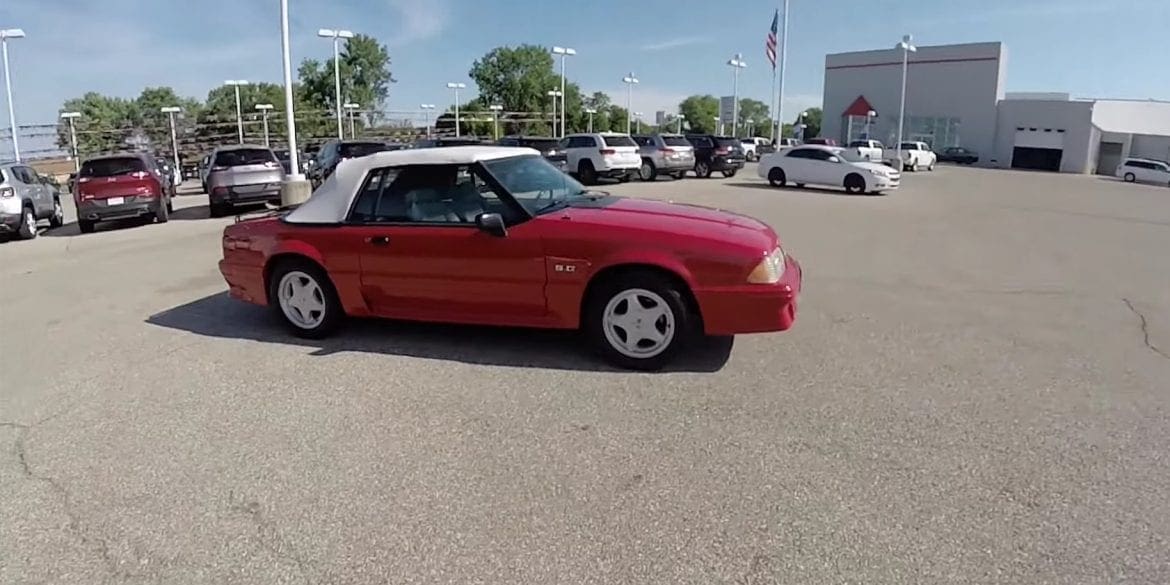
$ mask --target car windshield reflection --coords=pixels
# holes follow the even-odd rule
[[[483,165],[492,175],[529,213],[538,214],[553,210],[574,199],[589,196],[581,184],[568,175],[547,162],[542,156],[521,156],[483,162]]]

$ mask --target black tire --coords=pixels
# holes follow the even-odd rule
[[[344,310],[331,280],[321,267],[312,261],[298,258],[280,261],[270,272],[267,287],[269,306],[277,317],[294,336],[310,339],[320,339],[328,336],[336,330],[344,320]],[[306,328],[296,323],[286,316],[280,302],[278,288],[283,278],[292,272],[299,272],[316,282],[322,294],[322,302],[324,306],[324,313],[317,325]]]
[[[168,197],[166,203],[166,208],[169,214],[173,214],[174,212],[173,199],[172,197]]]
[[[708,163],[704,161],[697,161],[695,164],[694,170],[696,177],[703,178],[709,178],[712,172]]]
[[[59,199],[54,199],[54,205],[53,214],[49,217],[50,228],[58,228],[64,225],[64,212]]]
[[[17,232],[20,239],[29,240],[36,238],[38,234],[36,224],[37,220],[33,209],[30,205],[22,208],[22,213],[20,221],[20,225]]]
[[[917,172],[918,170],[918,165],[917,160],[913,160],[909,166],[909,170],[912,172]]]
[[[595,170],[591,161],[587,160],[579,161],[578,172],[578,176],[581,182],[586,185],[595,185],[597,181],[597,175]]]
[[[642,165],[639,170],[639,177],[642,181],[649,182],[656,180],[657,176],[657,170],[652,160],[643,158]]]
[[[630,181],[633,175],[629,174],[622,174],[617,177],[617,180],[621,183],[626,183]]]
[[[154,218],[153,218],[156,223],[167,223],[169,220],[169,203],[165,201],[160,201],[155,211]]]
[[[675,180],[679,180],[684,179],[686,175],[686,171],[682,171],[674,174],[673,177]]]
[[[79,231],[84,234],[89,234],[94,233],[96,226],[96,222],[85,220],[79,219],[78,222]]]
[[[582,327],[595,351],[609,363],[622,368],[649,371],[660,370],[672,360],[691,338],[693,317],[687,309],[686,290],[679,290],[679,285],[662,274],[642,270],[620,273],[593,287],[586,302]],[[660,334],[669,330],[669,339],[658,352],[646,357],[634,357],[622,352],[611,343],[606,333],[605,313],[608,306],[615,297],[635,290],[648,291],[663,301],[671,316],[662,315],[650,325]],[[614,337],[620,339],[625,330],[617,326],[614,330]],[[620,308],[622,302],[628,307],[629,300],[619,301],[615,308]],[[671,317],[674,324],[672,328],[667,327]]]
[[[796,188],[798,188],[802,189],[805,187],[805,183],[795,183]]]
[[[1136,176],[1132,173],[1126,173],[1124,176],[1124,181],[1127,182],[1131,182],[1131,183],[1136,181]]]
[[[768,180],[771,185],[775,187],[784,187],[786,184],[786,175],[782,168],[774,167],[768,172]]]
[[[859,194],[864,192],[865,188],[865,179],[856,173],[851,173],[844,178],[844,187],[847,193],[854,194]]]
[[[230,213],[230,208],[227,204],[212,202],[209,205],[209,215],[214,218],[226,216]]]
[[[730,178],[735,176],[737,173],[737,169],[731,169],[733,170],[722,171],[722,175],[726,178]]]

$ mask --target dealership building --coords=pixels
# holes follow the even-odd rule
[[[1078,99],[1062,93],[1013,93],[1004,91],[1007,51],[1001,42],[919,47],[910,54],[907,68],[904,141],[924,141],[937,151],[950,146],[962,146],[978,152],[981,162],[995,166],[1079,173],[1111,174],[1125,156],[1170,160],[1170,102],[1149,100]],[[892,49],[826,55],[821,136],[844,142],[870,137],[890,146],[896,142],[902,86],[902,49]]]

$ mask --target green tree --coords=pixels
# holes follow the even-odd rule
[[[373,125],[381,120],[380,112],[384,107],[389,94],[389,84],[396,82],[391,73],[391,60],[387,48],[372,37],[360,34],[348,40],[339,55],[339,69],[342,103],[359,103],[366,124]],[[315,115],[306,118],[307,129],[313,136],[324,135],[320,126],[335,118],[336,96],[333,58],[322,62],[312,59],[305,59],[297,69],[302,91],[297,97],[299,111],[303,102],[307,112],[312,111]],[[335,120],[329,127],[334,134],[337,128]],[[319,116],[320,111],[332,116]]]
[[[171,143],[169,115],[160,110],[165,107],[179,107],[181,111],[175,115],[176,137],[180,144],[181,155],[189,143],[188,136],[193,136],[194,127],[202,108],[202,104],[197,99],[180,97],[171,87],[149,87],[144,89],[134,103],[133,124],[142,129],[158,152],[164,155],[171,152]]]
[[[806,114],[802,122],[807,125],[803,135],[806,139],[820,136],[823,114],[821,108],[810,108],[802,112]],[[801,113],[797,113],[793,124],[801,124]]]
[[[679,103],[679,112],[686,117],[683,124],[695,132],[715,132],[717,128],[714,118],[719,115],[719,100],[715,96],[709,95],[691,95]]]
[[[770,136],[768,129],[772,123],[769,113],[768,105],[758,100],[743,97],[739,102],[739,117],[738,134],[742,137],[750,136],[748,131],[751,127],[751,134],[759,136]]]
[[[549,110],[550,104],[547,91],[559,88],[559,76],[554,73],[552,56],[546,47],[525,44],[517,47],[497,47],[472,64],[468,75],[477,85],[481,99],[486,103],[502,105],[507,111],[534,112],[544,112]]]

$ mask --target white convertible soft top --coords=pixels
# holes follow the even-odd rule
[[[286,216],[285,221],[292,223],[337,223],[344,220],[361,185],[369,171],[377,168],[412,165],[471,164],[478,162],[518,156],[540,156],[540,152],[529,148],[490,146],[457,146],[434,148],[414,149],[380,152],[358,158],[346,160],[339,163],[335,171],[313,194],[310,199]]]

